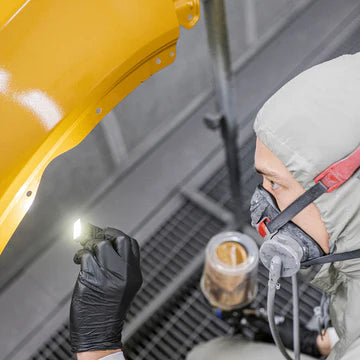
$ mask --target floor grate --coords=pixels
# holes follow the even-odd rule
[[[128,359],[145,360],[154,360],[171,359],[176,360],[185,359],[187,354],[196,344],[221,336],[226,336],[232,334],[232,328],[226,323],[220,320],[215,316],[214,312],[202,295],[199,284],[201,273],[201,268],[173,297],[171,301],[162,308],[147,322],[141,328],[126,344],[125,353]],[[300,280],[300,322],[305,325],[313,315],[313,307],[318,305],[321,297],[320,291],[313,287],[307,285]],[[276,308],[277,314],[292,318],[291,309],[291,279],[282,279],[281,288],[277,295],[277,301]],[[254,304],[265,308],[268,276],[268,271],[261,265],[259,271],[259,290]]]
[[[69,328],[66,322],[56,333],[52,335],[47,343],[34,355],[29,359],[32,360],[75,360],[76,358],[71,351],[71,348],[69,340]]]
[[[200,277],[200,269],[195,276],[174,295],[169,303],[168,303],[147,322],[142,327],[127,343],[125,349],[125,353],[129,359],[151,359],[155,360],[164,359],[180,359],[184,358],[190,349],[199,342],[207,340],[220,335],[230,334],[231,328],[215,316],[209,306],[204,299],[198,285]]]
[[[210,215],[199,207],[189,201],[185,201],[183,205],[169,217],[168,221],[166,221],[154,235],[150,237],[142,248],[142,268],[144,276],[143,286],[134,301],[129,311],[128,318],[129,321],[154,298],[161,290],[165,288],[194,257],[202,251],[209,239],[223,228],[224,224],[216,218]]]

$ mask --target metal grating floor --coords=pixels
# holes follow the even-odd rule
[[[168,221],[166,221],[154,235],[150,237],[142,248],[142,267],[144,278],[143,285],[140,291],[136,297],[129,311],[128,320],[129,321],[154,298],[162,289],[166,287],[193,258],[202,251],[209,239],[223,228],[224,224],[220,221],[189,201],[185,201],[183,205],[169,217]]]
[[[184,359],[187,353],[198,343],[219,336],[231,333],[231,328],[213,314],[212,310],[205,300],[199,288],[201,269],[199,269],[195,275],[182,288],[178,290],[169,303],[153,316],[151,320],[143,325],[139,332],[128,341],[125,347],[125,354],[128,359],[147,360],[172,359]]]
[[[69,340],[70,335],[69,332],[69,328],[66,322],[57,332],[50,337],[48,342],[41,347],[38,352],[31,357],[31,360],[64,360],[71,359],[75,360],[76,358],[71,351],[71,348]]]
[[[155,314],[151,320],[144,324],[140,330],[126,343],[125,354],[128,359],[147,360],[171,359],[176,360],[185,359],[187,354],[196,344],[221,336],[232,335],[232,329],[228,324],[218,319],[209,305],[202,295],[199,284],[202,269],[199,270],[186,285],[181,288],[168,304]],[[305,326],[312,316],[314,307],[319,304],[321,294],[318,290],[300,280],[300,322]],[[281,283],[281,289],[277,294],[277,300],[276,309],[277,313],[292,319],[291,311],[292,307],[291,298],[291,279],[284,279]],[[259,271],[259,291],[254,304],[265,308],[268,276],[267,270],[261,265]]]

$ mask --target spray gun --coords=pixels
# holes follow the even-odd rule
[[[269,271],[268,293],[267,306],[269,324],[274,341],[286,359],[292,359],[284,347],[274,320],[274,306],[276,290],[280,288],[279,281],[280,277],[291,277],[293,294],[293,331],[295,360],[300,359],[299,313],[299,305],[297,279],[297,273],[300,269],[311,265],[322,264],[338,261],[343,261],[360,257],[360,249],[344,253],[326,255],[316,241],[290,220],[324,193],[330,193],[349,180],[360,167],[360,146],[352,154],[332,165],[314,179],[314,185],[284,210],[280,211],[273,196],[259,184],[252,198],[250,211],[253,225],[264,239],[264,242],[260,249],[260,258],[264,265]]]

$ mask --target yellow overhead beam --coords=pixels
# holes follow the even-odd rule
[[[179,37],[179,24],[190,29],[198,21],[200,13],[199,0],[63,0],[59,1],[37,0],[1,0],[0,6],[0,254],[4,248],[33,201],[43,172],[51,160],[80,143],[107,113],[142,82],[158,71],[172,63],[176,56],[176,44]]]

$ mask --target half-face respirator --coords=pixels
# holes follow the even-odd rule
[[[271,233],[266,226],[278,217],[281,212],[277,206],[275,200],[272,195],[259,185],[255,191],[251,203],[251,213],[252,225],[256,227],[258,231],[265,240],[260,250],[260,258],[265,267],[270,268],[271,259],[276,255],[281,258],[282,266],[282,271],[281,276],[288,277],[296,273],[300,268],[302,262],[323,256],[324,253],[320,246],[305,232],[292,222],[288,222],[275,232]]]

